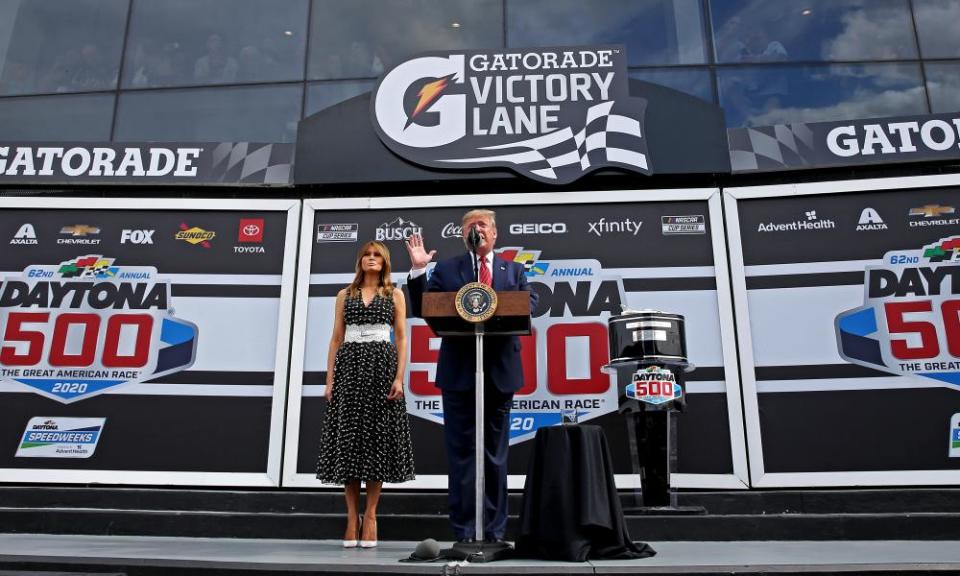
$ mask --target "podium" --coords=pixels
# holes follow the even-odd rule
[[[444,556],[453,559],[462,559],[478,563],[494,561],[511,551],[509,544],[484,542],[484,523],[483,504],[485,480],[484,441],[484,356],[483,341],[485,336],[529,335],[531,331],[530,316],[530,293],[525,291],[496,292],[496,307],[492,316],[481,322],[473,322],[463,319],[457,309],[457,292],[423,292],[421,306],[421,316],[439,337],[474,337],[476,346],[475,405],[475,537],[473,542],[457,542],[451,551],[444,551]]]

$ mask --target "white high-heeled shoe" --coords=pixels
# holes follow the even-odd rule
[[[358,547],[359,539],[351,539],[353,540],[343,540],[342,544],[343,548],[354,548]],[[362,522],[362,518],[358,517],[358,521],[357,536],[358,538],[361,532]]]
[[[368,549],[377,547],[378,543],[377,539],[371,540],[365,540],[361,539],[359,544],[361,548]],[[374,519],[373,524],[375,530],[376,528],[376,522]],[[362,530],[361,533],[362,535]]]

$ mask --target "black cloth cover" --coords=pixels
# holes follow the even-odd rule
[[[631,541],[615,485],[612,460],[605,436],[601,428],[593,425],[541,427],[536,434],[534,451],[527,473],[520,516],[520,531],[516,540],[517,556],[552,560],[583,561],[590,559],[627,559],[653,556],[656,552],[646,543]]]

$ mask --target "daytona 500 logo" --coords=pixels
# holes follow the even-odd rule
[[[156,268],[143,266],[116,266],[115,259],[96,255],[87,255],[55,265],[30,265],[20,275],[3,277],[0,287],[0,377],[4,381],[25,385],[42,395],[66,403],[93,396],[123,384],[141,382],[188,368],[194,363],[198,331],[195,324],[172,317],[169,281],[159,280]]]
[[[919,250],[887,252],[880,266],[868,266],[866,270],[864,306],[841,313],[835,321],[840,356],[853,363],[891,373],[934,380],[960,387],[960,236],[953,236],[928,245]]]
[[[447,169],[472,169],[495,166],[508,167],[529,178],[556,184],[568,183],[593,170],[606,166],[614,166],[649,174],[646,138],[643,124],[647,100],[629,97],[625,49],[621,46],[588,47],[518,51],[479,51],[438,53],[417,57],[399,64],[384,76],[371,98],[373,125],[383,143],[397,154],[416,163]]]

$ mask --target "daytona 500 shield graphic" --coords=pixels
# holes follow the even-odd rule
[[[960,387],[960,236],[953,236],[925,246],[921,250],[891,251],[884,255],[883,264],[866,268],[864,306],[840,314],[835,321],[840,355],[852,363],[896,374],[930,379]]]
[[[91,254],[52,265],[30,265],[20,275],[3,277],[0,287],[0,377],[5,381],[23,385],[44,396],[65,403],[87,398],[124,384],[145,381],[188,368],[194,363],[198,331],[195,324],[174,317],[170,302],[170,283],[159,278],[156,268],[145,266],[121,266],[112,258]]]
[[[650,174],[644,120],[647,100],[629,97],[625,49],[621,46],[592,46],[571,48],[546,48],[533,51],[479,51],[436,53],[420,56],[399,64],[382,78],[371,101],[374,128],[385,145],[401,157],[426,166],[450,169],[473,169],[487,167],[506,167],[532,179],[555,184],[568,183],[600,167],[617,167]]]

